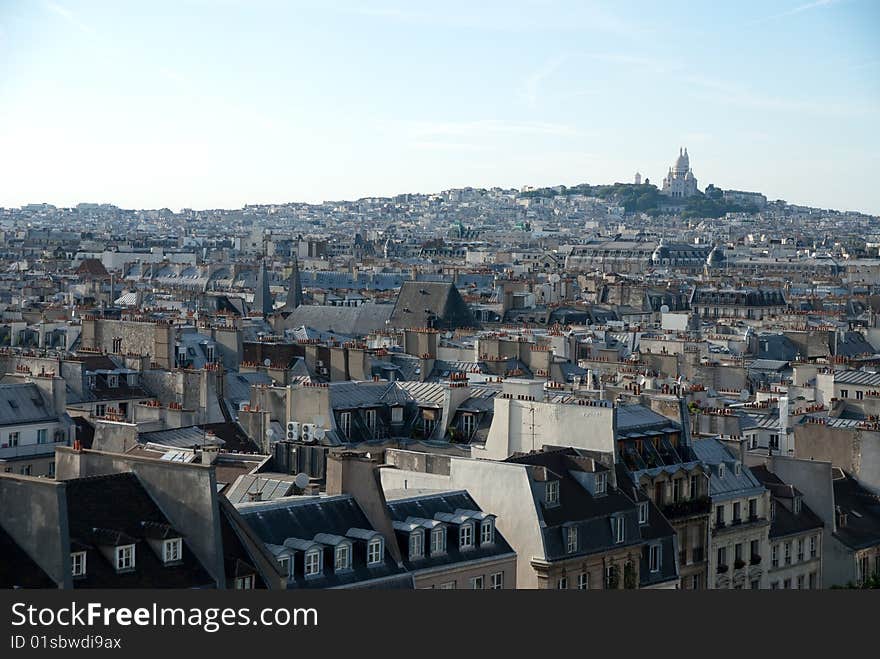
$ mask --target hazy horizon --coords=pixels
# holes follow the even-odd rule
[[[581,3],[546,0],[480,3],[356,2],[197,0],[124,4],[101,0],[57,0],[42,2],[9,1],[0,6],[0,150],[0,205],[110,203],[123,208],[235,209],[247,204],[315,203],[460,188],[511,188],[631,182],[636,170],[658,185],[682,147],[687,147],[699,185],[755,191],[799,205],[880,214],[880,185],[872,183],[880,156],[880,45],[876,40],[880,3],[858,0],[715,3]]]

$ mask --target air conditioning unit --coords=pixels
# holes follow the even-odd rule
[[[301,437],[302,441],[306,443],[310,443],[316,441],[315,435],[315,431],[317,427],[315,424],[305,423],[302,426],[302,432]]]
[[[293,421],[295,422],[288,422],[286,429],[286,435],[288,440],[296,440],[300,438],[300,433],[301,423]],[[307,424],[303,424],[303,431],[304,429]]]

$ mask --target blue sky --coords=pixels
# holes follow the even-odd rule
[[[880,1],[838,0],[607,2],[520,1],[188,0],[138,2],[103,0],[0,1],[0,206],[43,201],[65,206],[81,201],[108,202],[127,207],[239,207],[244,204],[352,198],[466,186],[522,186],[630,181],[636,169],[658,184],[681,147],[687,145],[699,184],[762,191],[771,199],[880,213],[880,120]]]

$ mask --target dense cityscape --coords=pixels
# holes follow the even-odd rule
[[[310,204],[249,205],[239,209],[132,210],[97,202],[61,208],[41,202],[0,212],[0,587],[50,588],[394,589],[794,589],[880,587],[880,218],[864,213],[815,208],[699,180],[699,154],[679,148],[666,173],[635,173],[632,181],[523,189],[471,188]]]

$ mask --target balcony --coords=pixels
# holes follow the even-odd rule
[[[11,447],[0,448],[0,459],[10,459],[37,456],[49,456],[54,455],[55,448],[59,446],[68,446],[67,439],[56,442],[50,442],[39,444],[21,444]]]
[[[737,558],[734,562],[734,569],[739,570],[744,568],[746,564],[746,563],[743,559]]]
[[[722,564],[717,566],[717,572],[718,574],[722,574],[727,573],[729,568],[726,564]]]
[[[707,515],[710,511],[710,501],[708,497],[701,497],[696,499],[669,503],[660,508],[667,519],[673,519],[701,515]]]
[[[760,565],[761,561],[761,556],[759,555],[752,555],[750,560],[750,564],[753,565]]]

